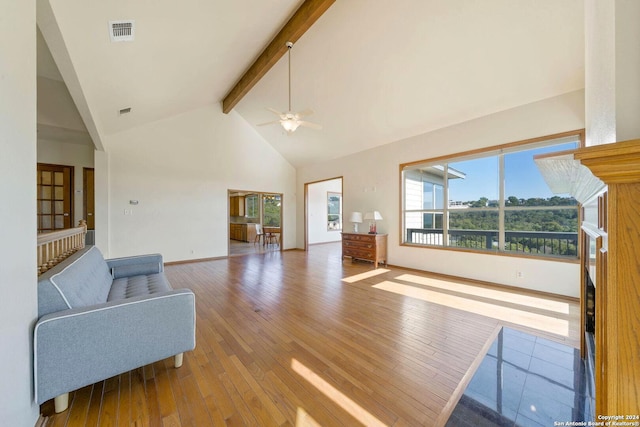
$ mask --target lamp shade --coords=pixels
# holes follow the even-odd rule
[[[353,223],[362,223],[363,221],[363,216],[361,212],[352,212],[349,221]]]
[[[383,218],[379,211],[374,211],[372,212],[367,212],[365,215],[364,219],[367,220],[372,220],[376,221],[378,220],[382,220]]]

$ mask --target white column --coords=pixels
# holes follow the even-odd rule
[[[31,331],[37,316],[36,269],[36,114],[36,9],[34,0],[7,0],[2,2],[0,17],[0,215],[0,239],[3,243],[0,247],[0,294],[4,296],[0,301],[0,323],[2,327],[2,350],[0,354],[0,366],[5,366],[0,384],[0,424],[10,426],[33,426],[38,418],[38,406],[33,402],[32,347]]]
[[[588,146],[640,138],[640,123],[637,119],[640,114],[640,51],[637,44],[640,39],[640,28],[637,24],[637,20],[640,15],[640,2],[636,0],[585,0],[585,104],[586,142]]]

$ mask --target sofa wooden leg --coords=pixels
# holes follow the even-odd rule
[[[174,362],[175,368],[178,368],[182,366],[183,362],[183,353],[180,353],[174,356]]]
[[[54,400],[54,407],[55,413],[60,413],[64,411],[68,408],[69,398],[69,393],[65,393],[63,394],[55,397]]]

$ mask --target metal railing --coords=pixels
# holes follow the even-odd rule
[[[515,252],[548,255],[553,256],[577,256],[578,238],[578,232],[547,232],[525,231],[505,231],[505,247],[500,250],[507,252]],[[448,232],[448,241],[446,246],[479,249],[499,250],[499,230],[473,230],[451,229]],[[428,245],[444,246],[443,229],[408,228],[406,232],[406,243]]]

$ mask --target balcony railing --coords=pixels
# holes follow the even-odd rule
[[[500,249],[506,252],[515,252],[557,256],[577,256],[578,232],[546,232],[524,231],[505,231],[505,247]],[[447,246],[476,249],[498,250],[498,230],[469,230],[451,229],[448,231],[449,237]],[[406,232],[406,243],[444,246],[443,229],[408,228]]]
[[[38,234],[37,239],[37,263],[38,275],[42,274],[69,256],[85,246],[85,238],[87,231],[86,220],[81,220],[78,227],[50,232]]]

